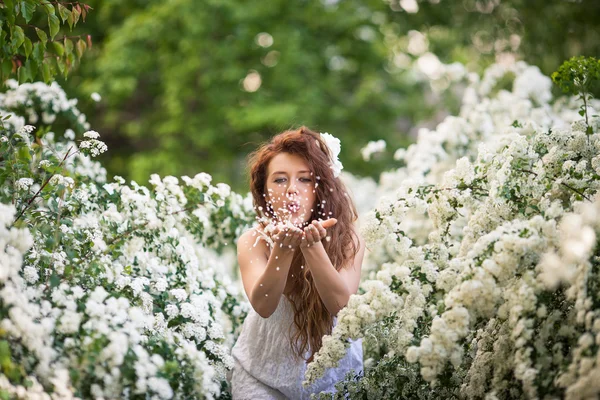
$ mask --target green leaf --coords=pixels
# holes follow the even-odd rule
[[[45,62],[42,64],[41,70],[43,79],[45,83],[50,83],[52,77],[49,64]]]
[[[26,37],[24,41],[24,44],[25,54],[28,59],[33,49],[33,45],[30,39]]]
[[[0,28],[0,43],[4,43],[6,39],[7,35],[7,31],[4,31],[6,30]]]
[[[58,69],[61,73],[64,73],[66,68],[65,62],[63,58],[60,58],[56,60],[57,65]]]
[[[17,76],[19,84],[26,82],[27,77],[27,73],[25,70],[24,66],[20,66],[17,72]]]
[[[59,31],[60,27],[60,25],[59,18],[54,14],[49,14],[48,17],[48,23],[50,31],[50,37],[53,39]]]
[[[72,31],[74,23],[73,13],[70,13],[67,19],[67,22],[69,26],[70,31]]]
[[[44,62],[45,48],[45,44],[42,42],[38,42],[34,44],[32,55],[33,53],[33,58],[36,62],[40,64]]]
[[[5,77],[9,76],[10,75],[12,71],[13,65],[10,59],[4,59],[2,62],[1,71],[2,69],[2,76]]]
[[[67,22],[71,14],[71,11],[70,11],[65,7],[61,4],[59,2],[58,7],[59,14],[63,22],[63,23]]]
[[[48,15],[53,14],[55,14],[55,10],[54,6],[50,3],[49,2],[45,2],[43,3],[44,9]]]
[[[78,22],[81,14],[80,10],[79,5],[77,5],[72,8],[72,13],[73,25],[76,25]]]
[[[76,53],[79,59],[81,59],[81,58],[87,47],[87,46],[84,40],[80,39],[77,43],[76,48]]]
[[[36,8],[36,2],[33,0],[25,0],[27,1],[22,1],[20,4],[20,11],[24,18],[27,23],[31,20]]]
[[[12,45],[16,48],[20,47],[23,43],[25,39],[25,37],[23,29],[19,26],[15,26],[13,30],[11,38],[12,38]]]
[[[585,112],[584,110],[580,110],[578,113],[580,114],[578,115],[584,116]]]
[[[57,42],[52,42],[52,47],[54,51],[57,55],[61,57],[64,55],[65,49],[63,45],[61,43]]]
[[[52,288],[57,287],[60,283],[61,280],[59,275],[58,275],[54,272],[53,272],[49,280],[50,282],[50,287]]]
[[[46,32],[41,29],[37,28],[35,28],[36,30],[36,32],[41,41],[45,44],[47,42],[48,38]]]
[[[8,342],[4,340],[0,341],[0,364],[4,369],[10,362],[11,364],[11,354],[10,347]]]
[[[74,49],[73,43],[70,39],[66,38],[65,37],[64,42],[65,52],[67,56],[73,52],[73,47]]]
[[[75,60],[75,55],[72,53],[66,56],[67,62],[66,64],[66,68],[63,74],[64,78],[67,79],[68,72],[72,65],[74,64]]]
[[[6,14],[7,19],[9,23],[14,24],[15,20],[15,9],[14,0],[5,0],[4,2],[5,6],[4,11]]]
[[[38,70],[37,63],[29,59],[25,61],[25,66],[27,73],[27,79],[33,82],[38,72]]]

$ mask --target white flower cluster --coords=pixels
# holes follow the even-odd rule
[[[101,361],[94,370],[95,383],[91,389],[98,397],[118,398],[128,384],[119,371],[129,362],[136,372],[132,393],[153,394],[160,398],[173,398],[173,389],[161,375],[165,365],[147,345],[149,339],[161,342],[169,352],[166,356],[176,359],[205,378],[190,384],[190,393],[201,393],[208,398],[218,396],[226,371],[234,365],[228,350],[233,343],[231,319],[238,320],[246,306],[238,309],[236,317],[230,314],[233,310],[224,308],[224,302],[238,298],[239,291],[228,279],[213,270],[213,265],[225,262],[197,242],[186,226],[189,220],[182,211],[187,201],[175,178],[167,177],[162,180],[153,176],[156,192],[135,185],[131,188],[115,182],[110,187],[112,193],[121,195],[117,203],[106,202],[108,191],[98,191],[94,186],[82,185],[64,198],[64,210],[85,198],[84,207],[78,209],[78,216],[62,215],[62,221],[70,221],[69,226],[61,225],[62,244],[52,253],[40,249],[44,242],[44,231],[37,232],[34,248],[23,271],[22,285],[37,288],[40,276],[57,275],[68,280],[53,291],[47,305],[54,321],[43,334],[30,326],[19,329],[16,304],[33,304],[27,293],[44,294],[23,289],[13,292],[23,294],[7,304],[15,317],[3,322],[5,331],[48,354],[43,364],[49,367],[45,370],[37,369],[38,376],[50,376],[51,366],[58,362],[76,368],[79,357],[96,352],[100,342],[104,343],[97,357]],[[57,334],[67,336],[64,351],[53,347],[51,338]],[[79,289],[84,282],[86,287],[95,287],[89,296]],[[101,272],[95,278],[86,265],[93,265]],[[95,259],[94,264],[81,264],[79,258],[87,258],[87,263]],[[182,353],[177,350],[186,343],[188,350]],[[67,250],[78,255],[75,259],[67,255]],[[30,314],[32,319],[38,318],[38,311]],[[223,187],[213,190],[226,194]],[[154,367],[148,360],[159,360]],[[12,222],[15,213],[5,220]],[[213,212],[224,212],[223,206]],[[49,342],[39,343],[45,337]],[[170,292],[166,298],[160,294]],[[127,356],[133,351],[136,357]]]
[[[187,185],[201,190],[206,187],[210,186],[212,180],[212,176],[206,173],[202,172],[191,178],[187,176],[183,176],[182,179]]]
[[[105,183],[105,172],[99,163],[91,161],[88,156],[70,151],[75,145],[73,131],[68,131],[57,141],[52,131],[42,137],[40,146],[20,141],[34,157],[24,179],[9,174],[8,179],[20,187],[30,189],[47,178],[48,184],[33,202],[29,202],[31,194],[14,192],[5,184],[0,191],[0,266],[0,329],[10,345],[12,368],[24,371],[32,386],[25,388],[24,382],[3,375],[0,379],[0,390],[12,396],[31,397],[46,391],[48,398],[70,398],[75,393],[89,393],[96,398],[120,398],[132,395],[159,399],[200,397],[210,399],[220,396],[227,372],[234,364],[229,352],[248,307],[241,297],[240,286],[225,273],[235,266],[235,258],[225,251],[221,254],[209,248],[222,249],[254,220],[251,196],[242,197],[225,184],[211,185],[211,175],[199,174],[193,178],[182,178],[186,185],[179,185],[178,178],[151,176],[152,189],[116,177],[114,182]],[[104,151],[96,131],[86,131],[81,147],[93,153]],[[16,92],[23,101],[44,91],[27,91],[14,87],[9,108],[18,108]],[[14,199],[21,214],[16,226],[30,226],[32,231],[10,227],[18,214],[13,206],[4,206]],[[177,377],[178,386],[170,386],[173,375]],[[58,185],[68,188],[65,192],[56,190]],[[18,129],[30,136],[23,124]],[[45,169],[53,171],[51,179]],[[61,164],[64,170],[53,170]]]
[[[430,52],[426,52],[418,57],[412,65],[412,70],[416,79],[428,82],[431,88],[434,93],[439,93],[449,88],[451,83],[460,81],[469,75],[464,65],[460,63],[444,64],[440,60],[436,55]]]
[[[72,177],[66,177],[59,174],[54,174],[56,175],[53,175],[49,182],[49,184],[57,186],[57,185],[61,185],[66,187],[67,188],[72,189],[75,183]]]
[[[18,131],[25,126],[26,122],[25,118],[21,116],[16,115],[10,111],[3,108],[3,105],[0,101],[0,113],[3,117],[3,125],[4,129],[14,132]],[[8,136],[2,136],[1,142],[8,142]]]
[[[365,161],[369,161],[374,154],[383,152],[386,148],[386,142],[383,140],[379,140],[373,141],[368,142],[366,146],[361,149],[361,154],[364,160]]]
[[[587,132],[587,123],[577,113],[579,106],[573,99],[552,99],[550,80],[533,67],[520,62],[510,66],[491,66],[481,79],[471,74],[459,116],[448,117],[434,130],[421,129],[417,142],[396,156],[405,166],[381,176],[376,208],[363,220],[363,233],[372,252],[366,261],[377,268],[368,272],[398,297],[397,308],[380,315],[374,306],[350,304],[341,313],[365,316],[371,328],[361,325],[359,329],[341,319],[307,370],[307,381],[316,380],[327,366],[336,365],[349,337],[364,337],[380,363],[365,371],[364,385],[380,384],[391,359],[401,364],[398,377],[386,377],[385,385],[404,386],[403,397],[420,397],[419,380],[439,386],[438,378],[443,375],[447,391],[469,399],[532,398],[546,397],[579,399],[596,397],[600,392],[596,377],[600,375],[600,303],[597,238],[600,231],[600,200],[592,203],[600,188],[600,118],[588,112],[592,135]],[[497,83],[514,74],[513,90],[496,90]],[[592,100],[591,109],[598,109],[599,103]],[[364,288],[367,297],[372,289]]]
[[[56,364],[55,368],[49,367],[57,353],[52,349],[53,337],[52,333],[56,318],[48,302],[37,303],[32,300],[40,297],[43,288],[29,287],[26,282],[20,274],[25,255],[34,243],[34,239],[27,229],[9,228],[15,217],[16,211],[13,206],[0,204],[0,273],[0,302],[8,313],[8,317],[0,320],[0,328],[3,332],[3,336],[19,340],[19,345],[12,351],[21,352],[25,347],[37,363],[35,371],[30,371],[26,379],[33,383],[28,387],[11,383],[3,373],[0,377],[0,389],[14,397],[25,398],[74,398],[67,369]],[[53,390],[53,396],[46,395],[46,391],[34,374],[39,378],[40,374]],[[4,362],[3,367],[7,370],[20,367],[14,364],[14,358],[9,357]]]
[[[48,85],[42,82],[24,83],[20,85],[15,80],[9,79],[5,83],[9,90],[0,94],[0,104],[3,109],[8,110],[13,110],[24,108],[25,118],[32,124],[36,124],[40,122],[47,125],[54,122],[58,114],[65,113],[72,113],[80,125],[85,129],[89,128],[85,115],[80,112],[77,108],[77,99],[68,99],[63,89],[55,81]]]
[[[334,177],[338,177],[342,170],[343,166],[338,157],[341,150],[341,144],[340,140],[329,133],[325,132],[320,134],[321,138],[325,143],[327,147],[330,157],[330,167],[333,171]]]
[[[304,385],[308,386],[321,376],[327,368],[336,367],[338,363],[344,356],[349,345],[348,339],[360,337],[364,330],[376,321],[388,316],[402,304],[398,296],[391,292],[387,286],[380,281],[370,281],[365,284],[369,291],[366,295],[351,295],[348,306],[341,310],[337,317],[337,324],[331,335],[326,335],[323,339],[322,350],[317,353],[314,360],[307,368]]]
[[[79,148],[80,150],[84,150],[85,153],[90,154],[93,158],[107,151],[107,147],[105,143],[101,141],[97,140],[99,134],[95,131],[89,131],[84,133],[84,137],[89,138],[89,140],[85,140],[80,143]]]
[[[33,179],[29,178],[21,178],[16,182],[16,186],[18,190],[22,190],[25,191],[29,189],[33,184]]]
[[[490,318],[495,314],[505,294],[505,287],[515,275],[536,264],[538,255],[547,245],[545,238],[553,233],[554,221],[546,221],[539,215],[528,221],[509,221],[491,232],[483,236],[473,245],[465,256],[455,258],[451,268],[440,273],[442,280],[447,272],[459,273],[453,277],[453,285],[444,298],[445,311],[439,316],[433,317],[429,337],[423,339],[419,347],[411,347],[407,353],[407,361],[412,362],[420,361],[423,378],[428,381],[433,380],[440,374],[449,359],[456,368],[461,364],[463,350],[460,342],[469,332],[470,322],[479,318]],[[444,286],[451,286],[446,281]]]
[[[7,85],[10,89],[4,93],[0,93],[0,115],[7,115],[9,119],[3,120],[3,125],[7,132],[6,141],[10,140],[11,136],[19,137],[27,146],[31,146],[33,126],[26,124],[35,124],[39,122],[50,123],[57,121],[56,118],[68,119],[69,125],[74,118],[76,122],[73,128],[78,130],[89,129],[89,125],[86,121],[86,117],[76,108],[77,100],[68,100],[64,92],[57,83],[53,83],[49,86],[41,82],[19,85],[13,80],[8,80]],[[75,142],[75,132],[71,129],[66,129],[63,136],[55,141],[55,133],[50,131],[39,139],[43,147],[36,161],[42,169],[58,165],[63,159],[56,159],[58,154],[66,154],[67,150],[79,148]],[[106,170],[97,162],[91,160],[90,156],[78,151],[76,152],[71,151],[63,164],[68,171],[77,175],[87,177],[95,181],[106,181]],[[105,150],[105,144],[99,141],[84,143],[84,152],[99,154]],[[38,121],[41,113],[45,121]],[[25,115],[15,115],[24,110]],[[97,136],[92,138],[97,140]]]

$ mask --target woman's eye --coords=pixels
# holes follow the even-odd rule
[[[274,180],[274,182],[280,184],[278,183],[283,183],[288,179],[284,178],[278,178]],[[304,182],[312,182],[312,178],[299,178],[299,181]]]

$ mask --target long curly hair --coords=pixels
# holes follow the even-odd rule
[[[250,154],[248,162],[250,179],[250,186],[256,214],[272,218],[276,217],[265,200],[268,166],[273,157],[280,153],[287,153],[300,156],[306,161],[317,180],[315,189],[316,199],[311,216],[310,221],[332,217],[337,219],[337,223],[327,231],[331,240],[323,241],[324,247],[333,265],[338,271],[345,266],[349,266],[358,251],[358,238],[353,226],[358,215],[354,204],[341,180],[334,177],[330,164],[329,150],[319,134],[303,126],[298,129],[287,130],[277,135]],[[293,256],[290,269],[294,271],[292,281],[292,289],[288,296],[294,310],[294,324],[297,328],[295,333],[291,332],[290,345],[295,355],[309,363],[322,344],[322,337],[332,331],[333,319],[320,297],[311,273],[308,268],[300,268],[305,262],[302,252],[296,251]],[[309,357],[304,358],[308,351]]]

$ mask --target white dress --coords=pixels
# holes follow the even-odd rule
[[[290,348],[289,335],[289,329],[293,321],[293,310],[291,302],[283,294],[276,310],[269,318],[263,318],[251,309],[245,320],[239,337],[232,350],[235,363],[231,380],[233,400],[278,399],[296,399],[300,400],[309,399],[311,393],[328,392],[335,392],[334,385],[345,377],[346,373],[353,369],[357,373],[363,371],[363,361],[362,340],[352,341],[346,355],[340,362],[337,368],[328,369],[323,377],[318,380],[309,388],[303,388],[302,383],[306,369],[306,362],[294,356]]]

